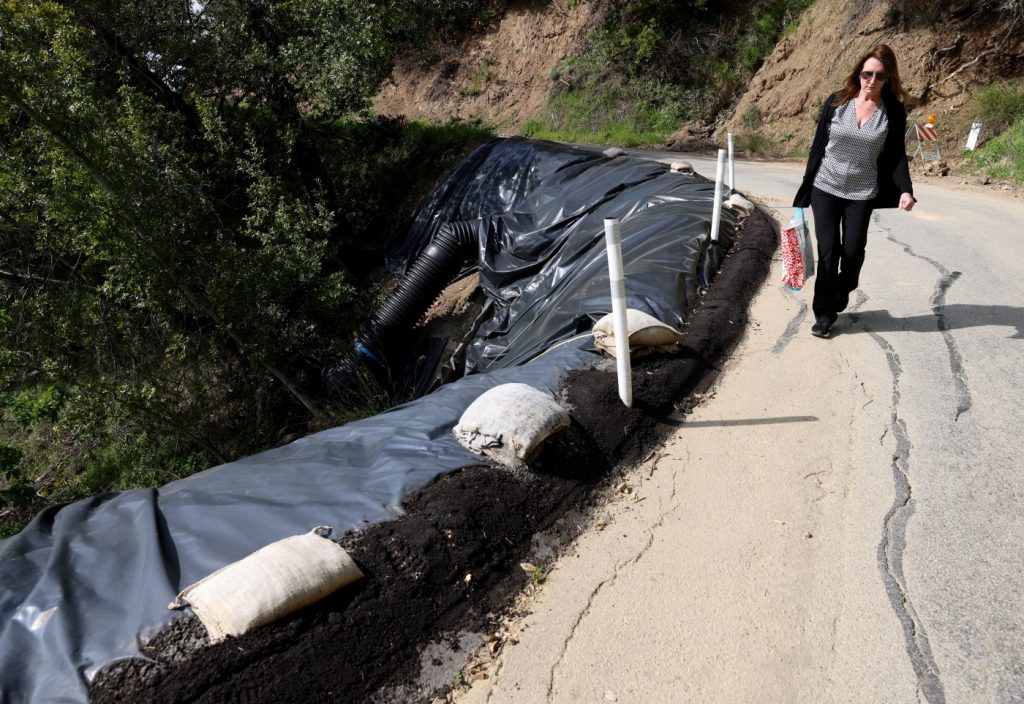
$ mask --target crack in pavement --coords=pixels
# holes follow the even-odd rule
[[[901,362],[895,350],[885,338],[866,326],[862,327],[884,351],[893,381],[890,427],[896,443],[891,465],[895,488],[894,500],[883,521],[883,532],[877,553],[879,567],[890,602],[903,628],[907,652],[917,679],[918,692],[930,704],[945,704],[945,694],[937,666],[932,655],[929,640],[923,624],[918,616],[908,593],[903,567],[903,555],[906,548],[906,527],[914,512],[913,492],[909,472],[909,459],[912,446],[904,419],[899,417]]]
[[[547,702],[553,701],[555,676],[581,623],[591,611],[595,600],[600,592],[608,585],[616,582],[624,569],[639,562],[653,545],[656,531],[663,525],[665,518],[677,508],[678,504],[675,500],[675,480],[678,472],[673,470],[672,483],[672,492],[667,509],[659,512],[658,520],[648,530],[648,539],[642,548],[633,556],[615,565],[613,574],[598,583],[588,596],[586,605],[579,613],[562,645],[561,651],[555,663],[551,666],[547,690]],[[662,454],[657,457],[654,463],[656,465],[666,456]]]
[[[889,229],[883,227],[889,240],[903,248],[904,252],[928,263],[940,273],[940,277],[936,284],[929,302],[936,320],[938,329],[941,333],[948,352],[950,368],[956,390],[957,408],[954,422],[972,407],[972,398],[966,371],[963,364],[963,359],[946,320],[946,310],[945,295],[951,287],[962,274],[960,271],[950,271],[939,262],[926,256],[916,253],[911,246],[895,238]]]
[[[648,542],[636,556],[616,566],[612,575],[599,583],[588,597],[587,604],[578,616],[563,643],[557,660],[551,667],[546,695],[549,703],[553,696],[555,672],[564,658],[570,644],[581,622],[590,611],[594,600],[601,589],[608,583],[617,579],[619,571],[629,563],[638,561],[653,543],[654,531],[664,520],[665,516],[675,508],[676,487],[675,482],[678,470],[673,470],[671,494],[669,498],[669,509],[660,513],[658,521],[652,529]],[[484,704],[489,704],[498,689],[498,683],[506,663],[504,651],[501,656],[494,661],[494,668],[491,675],[491,683],[485,698]],[[646,475],[648,479],[652,478],[661,461],[669,453],[656,449],[650,452],[641,463],[641,467],[649,463],[650,467]]]
[[[553,701],[555,675],[568,650],[569,645],[573,640],[580,625],[584,619],[591,611],[594,601],[603,588],[610,583],[617,581],[620,571],[631,564],[635,564],[647,551],[654,542],[654,530],[652,527],[647,542],[635,556],[616,565],[613,574],[603,580],[593,589],[588,597],[587,604],[578,615],[562,645],[558,658],[551,668],[547,691],[547,702]]]
[[[800,307],[796,315],[792,318],[783,332],[771,350],[772,354],[777,355],[782,353],[799,330],[799,328],[805,317],[808,307],[807,302],[795,296],[793,291],[787,287],[784,287],[784,292],[787,297],[799,303]]]

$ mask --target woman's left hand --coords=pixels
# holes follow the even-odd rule
[[[899,205],[899,209],[909,212],[913,209],[915,202],[914,197],[909,193],[903,193],[900,198]]]

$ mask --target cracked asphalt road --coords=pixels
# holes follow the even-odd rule
[[[504,647],[487,676],[458,697],[463,704],[518,702],[1024,702],[1024,382],[1024,204],[998,194],[949,189],[929,180],[915,184],[920,202],[912,214],[880,210],[873,219],[861,289],[827,341],[810,337],[810,288],[793,294],[779,286],[779,262],[752,307],[752,323],[713,391],[655,456],[624,478],[632,489],[607,505],[593,525],[556,564],[516,630],[518,643]],[[785,218],[803,168],[797,164],[737,163],[737,188]],[[714,174],[711,160],[690,158],[699,173]],[[646,155],[669,160],[680,155]]]

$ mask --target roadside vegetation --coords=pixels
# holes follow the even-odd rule
[[[627,145],[658,143],[684,123],[708,121],[734,102],[781,37],[794,28],[800,14],[812,0],[734,0],[726,2],[651,0],[627,0],[612,3],[601,27],[592,36],[592,47],[581,55],[570,58],[551,73],[552,92],[547,108],[523,126],[525,136],[575,141]]]
[[[9,0],[0,6],[0,534],[12,533],[45,506],[124,488],[155,486],[278,443],[290,437],[380,409],[378,398],[353,398],[346,408],[322,397],[319,369],[345,348],[378,295],[383,248],[439,174],[490,133],[474,125],[427,125],[371,115],[366,108],[400,49],[480,20],[480,4],[466,0],[407,0],[370,4],[349,0],[248,3],[226,0],[186,3],[176,9],[148,0],[69,0]]]
[[[994,178],[1024,184],[1024,88],[1018,83],[997,82],[984,87],[975,94],[972,101],[977,116],[983,126],[983,142],[978,149],[967,154],[967,165],[973,172]]]

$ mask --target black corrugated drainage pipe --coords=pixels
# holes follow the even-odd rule
[[[476,253],[477,231],[475,224],[467,222],[455,222],[442,225],[425,250],[420,254],[392,293],[374,313],[368,327],[357,339],[351,351],[342,359],[324,369],[322,376],[325,390],[329,397],[335,397],[354,384],[360,367],[367,367],[379,375],[386,375],[392,351],[409,339],[410,331],[460,271],[465,260]]]

